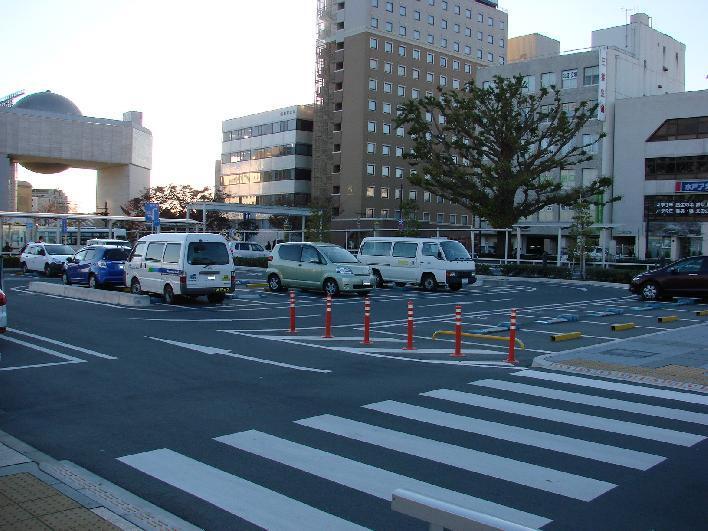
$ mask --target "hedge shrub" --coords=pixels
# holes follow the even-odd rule
[[[4,256],[3,259],[3,267],[6,268],[19,268],[20,266],[20,257],[18,256]]]

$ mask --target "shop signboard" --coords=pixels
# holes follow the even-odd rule
[[[708,193],[708,181],[675,181],[675,192],[680,193]]]

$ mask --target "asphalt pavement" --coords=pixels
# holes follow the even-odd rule
[[[488,279],[455,293],[393,288],[372,293],[371,345],[363,345],[363,299],[357,296],[336,298],[332,308],[332,339],[324,339],[325,300],[320,294],[296,291],[296,334],[289,334],[289,296],[243,287],[223,306],[199,301],[168,307],[155,298],[150,308],[136,309],[28,293],[26,277],[7,277],[10,329],[0,340],[0,427],[5,433],[4,445],[27,460],[7,466],[42,469],[43,458],[91,478],[109,494],[159,521],[188,522],[200,528],[327,528],[424,529],[425,523],[390,510],[390,492],[399,487],[531,527],[551,529],[699,528],[706,521],[708,400],[699,380],[690,382],[642,373],[670,366],[702,368],[707,325],[696,313],[707,306],[697,301],[678,301],[649,307],[615,285]],[[523,349],[516,347],[517,365],[508,364],[509,341],[465,336],[461,357],[454,357],[454,336],[431,337],[435,331],[454,331],[456,305],[462,306],[462,330],[481,336],[507,336],[511,310],[516,308]],[[94,501],[83,508],[105,508],[129,524],[149,530],[151,522],[82,493]],[[414,304],[414,350],[407,350],[407,302]],[[239,278],[257,283],[261,272],[242,268]],[[611,325],[631,319],[635,327],[613,332]],[[6,476],[33,471],[2,467]],[[576,333],[581,337],[555,341],[554,336]]]

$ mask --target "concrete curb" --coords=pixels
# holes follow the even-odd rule
[[[125,530],[181,530],[194,531],[200,529],[178,517],[152,504],[68,461],[58,461],[28,445],[0,429],[0,443],[24,456],[28,460],[23,463],[0,468],[12,473],[26,472],[66,495],[104,519]]]
[[[150,297],[147,295],[136,295],[117,291],[99,290],[91,289],[83,287],[34,281],[29,282],[29,291],[42,294],[55,295],[78,299],[126,306],[141,307],[145,307],[150,305]]]
[[[628,284],[624,283],[616,283],[595,281],[591,281],[564,279],[549,278],[527,277],[513,277],[505,276],[483,275],[477,275],[477,279],[488,281],[499,280],[515,282],[529,282],[536,283],[559,284],[567,284],[581,286],[587,286],[608,287],[627,290],[628,292]]]

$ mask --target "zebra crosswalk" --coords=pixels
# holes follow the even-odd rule
[[[214,437],[211,443],[220,460],[199,459],[164,448],[119,457],[120,462],[249,523],[266,529],[351,529],[413,526],[413,520],[390,512],[392,491],[402,489],[529,528],[539,528],[600,497],[613,495],[622,484],[632,482],[655,467],[692,450],[708,436],[708,406],[703,395],[536,370],[521,370],[498,379],[478,379],[458,389],[434,389],[402,399],[363,404],[344,415],[328,413],[302,418],[267,431],[252,429]],[[275,471],[294,485],[318,485],[319,497],[305,496],[296,487],[283,492],[281,483],[272,479]],[[359,497],[356,512],[337,504],[354,493]],[[233,459],[224,462],[224,452]]]

